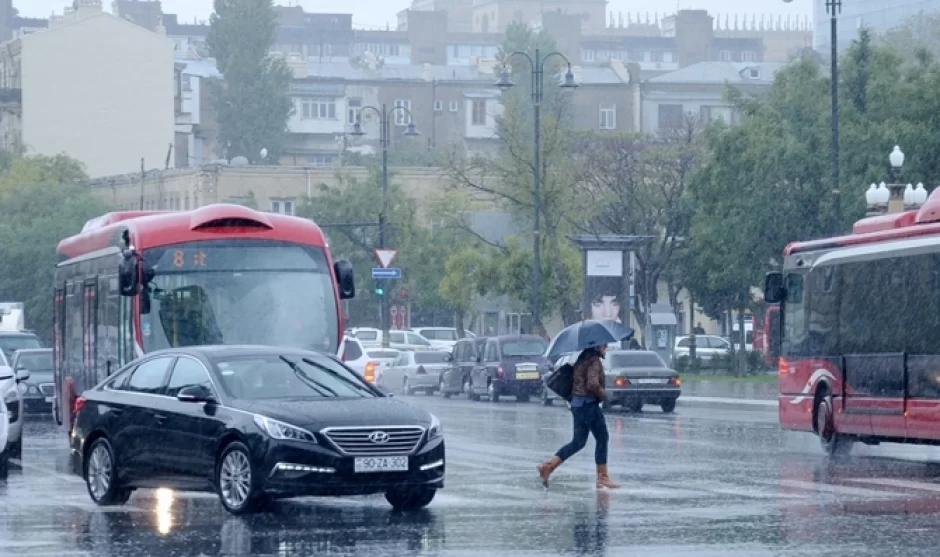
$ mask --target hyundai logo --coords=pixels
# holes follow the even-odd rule
[[[367,437],[371,442],[377,444],[382,444],[387,443],[390,439],[389,434],[383,431],[374,431]]]

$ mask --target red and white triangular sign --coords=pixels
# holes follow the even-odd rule
[[[375,249],[375,253],[380,263],[383,268],[388,268],[397,255],[397,250],[391,249]]]

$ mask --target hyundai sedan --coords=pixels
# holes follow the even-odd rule
[[[92,500],[99,505],[123,505],[135,489],[159,487],[217,493],[224,508],[234,515],[256,511],[274,499],[302,496],[340,496],[382,493],[395,509],[410,510],[426,507],[444,484],[445,448],[441,425],[435,416],[384,394],[330,356],[303,350],[239,346],[212,346],[157,351],[130,364],[75,400],[75,424],[70,436],[72,470],[83,477]]]

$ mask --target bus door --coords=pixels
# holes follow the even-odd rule
[[[54,365],[54,377],[55,391],[57,395],[53,410],[55,419],[58,425],[62,425],[62,418],[65,414],[62,406],[65,402],[62,389],[64,384],[65,372],[64,348],[65,330],[65,288],[55,288],[54,293],[53,316],[53,343]]]
[[[97,300],[98,282],[96,277],[85,281],[83,285],[82,337],[83,341],[83,366],[84,388],[89,388],[98,383],[104,377],[99,375],[97,356],[97,319],[98,311]],[[102,376],[105,371],[101,370]]]
[[[857,423],[857,419],[866,419],[870,425],[871,435],[902,438],[906,438],[905,413],[906,407],[905,354],[866,354],[844,356],[846,392],[844,398],[844,411],[852,422]],[[867,433],[863,431],[855,433]]]

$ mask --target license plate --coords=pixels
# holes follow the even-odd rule
[[[409,460],[407,456],[401,457],[368,457],[356,458],[354,463],[355,473],[361,473],[383,472],[398,471],[409,471]]]
[[[638,384],[661,384],[666,383],[666,379],[652,379],[646,378],[648,379],[637,379],[635,382]]]
[[[44,399],[46,403],[52,403],[54,399],[52,396],[48,396],[44,398]]]
[[[529,372],[521,373],[517,372],[515,377],[519,380],[532,380],[541,378],[539,372]]]
[[[537,364],[531,363],[525,363],[516,365],[516,370],[522,372],[528,372],[537,371],[538,367]]]

